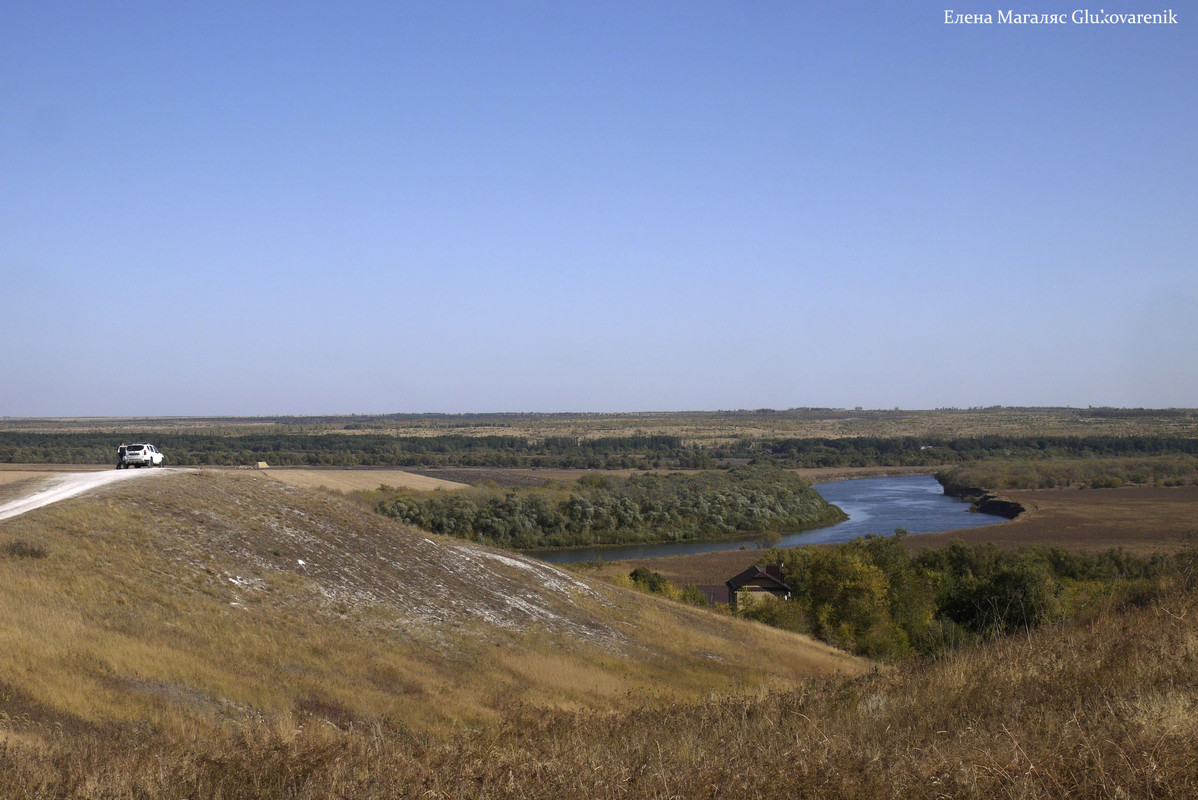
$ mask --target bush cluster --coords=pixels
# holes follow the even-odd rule
[[[515,548],[539,548],[711,538],[769,530],[801,530],[845,519],[843,512],[825,501],[797,475],[769,466],[745,466],[726,471],[664,474],[650,473],[628,476],[586,476],[564,490],[534,488],[519,490],[479,489],[468,492],[419,496],[397,491],[376,501],[377,512],[434,532]]]
[[[1063,620],[1104,604],[1135,604],[1155,595],[1163,579],[1195,566],[1193,551],[1174,556],[1133,557],[1119,548],[1100,553],[1075,552],[1056,547],[1002,550],[990,543],[968,546],[958,541],[943,549],[926,549],[912,556],[903,545],[904,531],[892,537],[865,536],[838,548],[796,548],[772,551],[763,561],[783,563],[785,580],[794,592],[789,600],[739,603],[741,614],[771,624],[785,618],[783,627],[805,631],[829,643],[873,658],[893,660],[913,654],[933,655],[965,644],[1028,630],[1052,622]],[[796,610],[801,613],[802,624],[796,623]]]

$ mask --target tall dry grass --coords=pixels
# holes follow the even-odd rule
[[[393,797],[662,798],[785,797],[1186,798],[1198,795],[1198,599],[1192,586],[1179,588],[1144,608],[1105,611],[1082,623],[1041,630],[941,658],[855,678],[819,678],[793,689],[685,702],[647,699],[621,712],[550,710],[513,702],[502,709],[499,721],[440,737],[414,734],[391,719],[364,719],[338,727],[301,713],[274,719],[246,719],[173,735],[131,723],[73,732],[25,731],[12,721],[0,749],[0,796],[19,798],[262,798]]]
[[[323,796],[332,783],[373,780],[375,760],[399,765],[409,743],[466,729],[493,730],[512,709],[555,708],[610,713],[648,702],[678,702],[736,688],[792,685],[809,674],[863,668],[859,660],[814,643],[645,595],[599,585],[592,589],[556,571],[548,576],[571,591],[542,586],[547,569],[412,531],[341,498],[285,486],[257,474],[200,472],[132,482],[0,523],[0,797]],[[381,774],[389,780],[423,767],[420,759]],[[478,605],[484,613],[471,617],[460,609]],[[394,587],[412,590],[395,600]],[[523,607],[546,616],[519,615]]]

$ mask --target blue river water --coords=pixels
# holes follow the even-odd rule
[[[815,544],[846,542],[865,534],[892,535],[898,527],[915,534],[972,528],[1004,522],[1005,518],[994,515],[970,512],[968,503],[945,495],[939,483],[932,476],[898,476],[830,482],[813,486],[827,501],[842,508],[849,516],[848,520],[821,528],[782,535],[778,547],[790,547]],[[689,554],[756,547],[759,536],[700,542],[677,542],[637,545],[524,551],[528,555],[554,563],[568,563],[600,559],[607,561]]]

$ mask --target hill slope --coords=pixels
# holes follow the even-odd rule
[[[809,640],[585,580],[537,562],[455,540],[432,537],[370,513],[336,496],[289,486],[254,473],[199,471],[124,483],[0,523],[0,713],[10,719],[88,729],[111,722],[145,720],[164,729],[187,729],[200,719],[257,718],[288,720],[312,714],[340,726],[379,718],[412,729],[435,729],[489,718],[514,700],[558,707],[619,708],[634,698],[699,696],[712,690],[786,685],[810,675],[861,671],[864,663]]]

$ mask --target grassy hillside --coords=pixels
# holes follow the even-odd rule
[[[1148,606],[1128,609],[1097,608],[1083,621],[1036,631],[889,671],[819,679],[789,689],[668,702],[647,701],[606,713],[585,709],[546,710],[515,701],[502,704],[498,722],[442,737],[419,736],[374,719],[358,725],[284,726],[257,718],[178,736],[127,724],[74,734],[9,723],[9,744],[0,743],[0,797],[471,798],[639,798],[808,797],[835,798],[1190,798],[1198,793],[1198,600],[1191,577]],[[40,734],[37,746],[12,741],[33,728]]]
[[[303,798],[978,797],[1193,797],[1198,790],[1198,573],[1188,570],[1137,608],[1096,603],[1078,619],[880,671],[789,634],[592,582],[495,551],[415,532],[330,495],[288,487],[259,474],[198,472],[134,481],[0,523],[0,798]]]
[[[108,725],[146,724],[158,731],[190,731],[197,725],[260,719],[287,726],[309,716],[341,727],[372,719],[419,732],[483,723],[514,700],[541,706],[604,709],[624,707],[635,697],[685,698],[733,688],[776,686],[835,670],[859,671],[862,663],[818,644],[716,615],[584,580],[537,562],[412,530],[331,495],[291,487],[255,473],[197,471],[132,482],[0,523],[0,718],[90,732]]]

